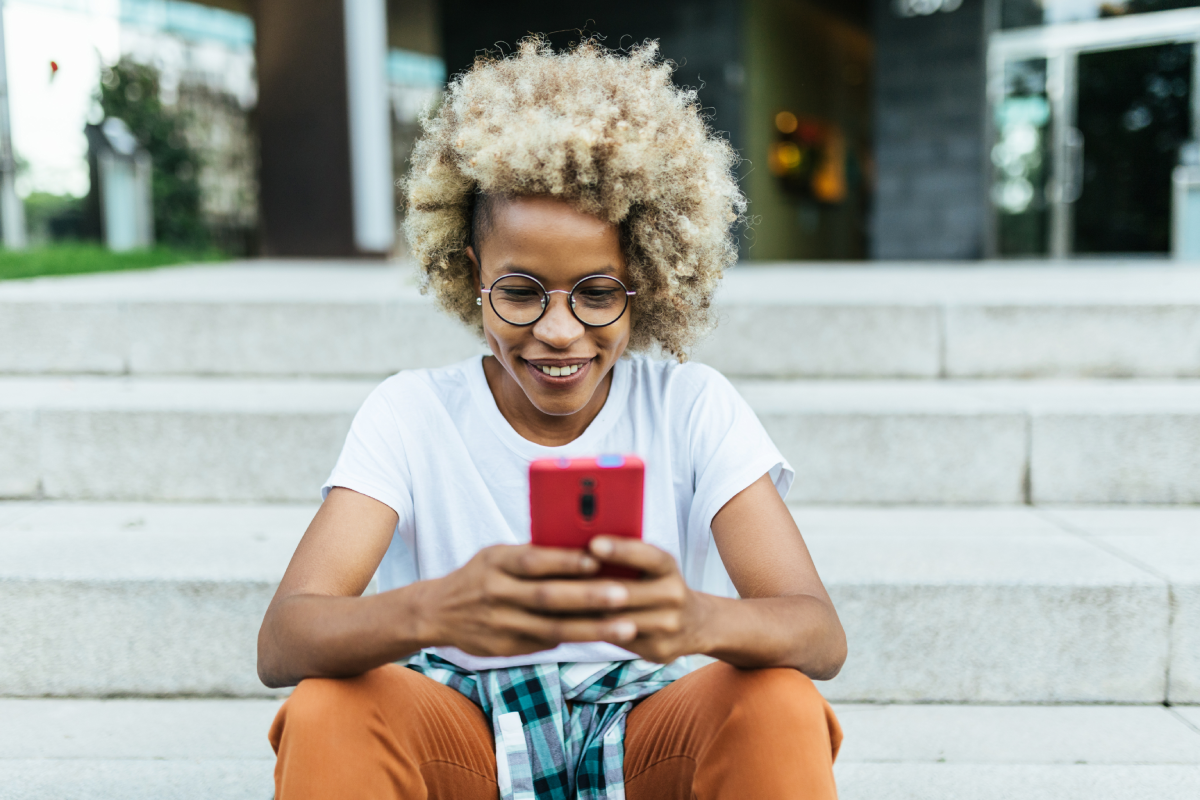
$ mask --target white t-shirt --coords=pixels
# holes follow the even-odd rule
[[[731,498],[768,472],[782,497],[789,490],[794,474],[744,399],[720,373],[704,365],[633,357],[618,360],[606,404],[581,436],[567,445],[551,447],[533,443],[517,433],[500,413],[486,380],[479,355],[449,367],[401,372],[376,387],[355,417],[340,457],[322,492],[345,487],[385,503],[399,515],[398,525],[376,575],[380,592],[419,580],[441,577],[460,567],[486,545],[527,543],[530,539],[528,464],[536,458],[581,457],[609,453],[636,454],[646,463],[643,539],[673,554],[690,587],[730,597],[735,593],[711,539],[711,519]],[[465,668],[479,670],[534,663],[607,661],[637,658],[634,654],[609,643],[574,643],[526,656],[494,658],[472,656],[456,648],[433,648],[433,652]]]

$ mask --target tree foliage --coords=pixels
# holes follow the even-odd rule
[[[103,70],[97,97],[105,116],[122,119],[151,156],[153,171],[152,190],[156,241],[178,247],[203,248],[209,244],[209,235],[200,215],[199,157],[186,140],[184,120],[161,102],[159,70],[124,57],[118,63]]]

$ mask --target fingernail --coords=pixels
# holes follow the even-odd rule
[[[607,539],[601,538],[592,539],[591,548],[594,553],[600,556],[609,556],[613,551],[613,543]]]
[[[623,586],[613,585],[605,589],[605,598],[610,605],[618,605],[626,601],[628,597],[628,592]]]
[[[585,571],[591,571],[598,568],[599,564],[595,559],[585,555],[581,558],[580,567]]]
[[[612,627],[614,638],[624,641],[632,640],[636,634],[636,628],[635,624],[629,621],[621,621],[614,624]]]

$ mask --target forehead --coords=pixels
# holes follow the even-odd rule
[[[535,197],[492,200],[486,234],[479,254],[484,275],[493,277],[509,272],[526,272],[546,282],[556,283],[569,282],[589,274],[610,274],[625,280],[625,263],[618,226],[579,211],[567,202],[552,198]]]

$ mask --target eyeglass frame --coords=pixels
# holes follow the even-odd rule
[[[544,315],[549,307],[550,295],[558,293],[568,294],[568,306],[575,319],[585,326],[591,328],[602,328],[610,326],[620,320],[629,308],[629,297],[635,296],[637,292],[629,289],[622,281],[610,275],[596,274],[586,276],[578,280],[570,290],[548,290],[536,277],[523,273],[507,273],[496,278],[489,288],[480,287],[481,293],[486,294],[494,313],[507,324],[517,327],[526,327],[536,324]],[[602,325],[593,324],[582,320],[576,312],[572,298],[574,290],[583,283],[594,278],[602,278],[614,281],[623,289],[626,296],[625,305],[619,314],[611,321]],[[508,277],[521,277],[533,281],[543,291],[543,301],[541,310],[537,317],[527,323],[514,323],[507,319],[495,308],[491,293],[497,283]],[[483,306],[481,296],[477,301],[477,305]]]

